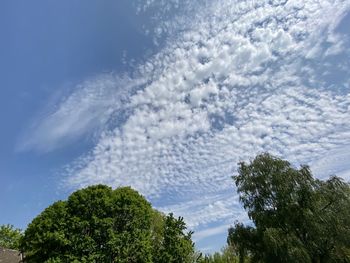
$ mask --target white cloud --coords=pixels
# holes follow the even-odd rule
[[[227,233],[228,229],[231,225],[229,224],[224,224],[219,226],[205,229],[200,231],[195,232],[193,237],[196,241],[216,235],[220,234]],[[211,248],[208,248],[208,250],[210,249],[211,251]]]
[[[69,143],[84,135],[90,134],[104,126],[110,120],[114,113],[120,111],[123,107],[123,102],[127,100],[129,95],[135,87],[138,87],[143,84],[142,80],[131,79],[126,76],[119,76],[112,74],[103,74],[85,81],[76,87],[72,93],[61,101],[52,112],[47,114],[38,122],[33,124],[29,131],[22,135],[22,138],[18,144],[17,149],[21,151],[30,149],[34,149],[45,152],[64,146]]]
[[[129,113],[123,122],[115,121],[115,129],[105,129],[93,150],[70,166],[67,173],[66,183],[74,188],[97,183],[106,183],[114,186],[131,185],[148,197],[161,210],[183,215],[191,228],[199,228],[215,222],[224,222],[224,225],[196,234],[199,239],[222,230],[234,216],[242,218],[244,214],[233,191],[233,183],[230,178],[238,161],[247,160],[262,151],[268,151],[296,163],[310,163],[321,158],[350,139],[350,92],[345,89],[340,93],[325,84],[320,78],[329,55],[342,54],[343,50],[337,46],[342,37],[333,32],[340,20],[333,17],[342,17],[349,9],[349,1],[285,1],[221,1],[217,0],[189,17],[166,21],[166,25],[174,29],[186,21],[188,28],[169,40],[164,49],[137,70],[144,84],[140,89],[140,80],[127,79],[131,88],[121,89],[126,98],[122,103],[119,98],[118,80],[109,79],[87,85],[69,98],[38,127],[43,131],[51,130],[44,141],[58,143],[62,137],[77,136],[95,127],[96,121],[104,123],[112,113],[117,115],[124,109],[128,109]],[[39,140],[35,139],[31,146],[35,146]],[[336,36],[339,41],[328,41]]]
[[[349,164],[350,156],[350,145],[345,145],[334,149],[330,151],[324,156],[322,156],[318,159],[310,163],[311,167],[315,174],[317,174],[321,178],[327,178],[331,175],[336,175],[346,179],[350,182],[350,162]]]

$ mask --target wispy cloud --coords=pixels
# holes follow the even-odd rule
[[[84,135],[91,134],[105,128],[108,123],[113,120],[115,112],[120,112],[124,103],[135,89],[140,87],[144,82],[140,79],[131,79],[126,76],[120,76],[113,74],[102,74],[85,81],[75,87],[70,95],[64,98],[56,106],[54,110],[32,125],[22,138],[18,144],[17,149],[21,151],[33,149],[43,152],[51,151],[64,146],[80,137]]]
[[[212,236],[224,233],[227,233],[228,229],[230,226],[230,224],[224,224],[216,227],[209,228],[199,231],[195,232],[194,235],[194,239],[199,240]]]
[[[321,178],[326,178],[332,175],[336,175],[346,179],[350,181],[350,162],[349,164],[350,156],[350,145],[344,145],[334,149],[330,151],[324,156],[312,162],[311,163],[311,168],[314,172],[316,174]],[[347,141],[344,143],[348,143]]]
[[[245,160],[264,150],[291,160],[295,164],[315,161],[350,140],[350,96],[348,84],[340,78],[331,85],[323,73],[333,74],[330,68],[336,66],[335,55],[340,61],[349,59],[347,40],[335,31],[340,20],[349,9],[350,1],[264,1],[213,1],[191,17],[173,20],[172,28],[186,21],[186,30],[181,29],[174,38],[170,37],[164,48],[136,70],[140,79],[127,78],[125,86],[125,79],[109,76],[87,82],[60,105],[58,109],[37,126],[38,134],[27,142],[27,147],[54,146],[64,138],[76,137],[96,127],[103,127],[102,135],[93,150],[68,167],[66,183],[73,188],[98,183],[106,183],[114,186],[131,185],[148,197],[161,210],[183,215],[191,227],[196,228],[214,222],[227,222],[222,226],[196,234],[200,238],[214,232],[221,231],[235,215],[242,217],[243,212],[233,191],[233,184],[230,178],[239,160]],[[345,61],[336,73],[348,74],[350,67]],[[106,128],[106,121],[115,124]],[[168,26],[172,21],[164,21]]]

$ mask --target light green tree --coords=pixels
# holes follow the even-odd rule
[[[0,225],[0,247],[4,248],[13,249],[19,249],[20,241],[22,234],[21,230],[14,227],[13,225],[8,224],[6,225]]]
[[[161,243],[159,247],[158,256],[156,256],[154,262],[161,263],[190,263],[194,261],[194,244],[191,239],[192,233],[194,232],[186,232],[186,225],[182,217],[175,218],[172,213],[165,217],[165,222],[163,223],[162,236]]]
[[[238,263],[238,260],[237,253],[234,247],[230,246],[226,246],[222,248],[220,252],[215,252],[215,253],[210,255],[206,255],[203,257],[202,258],[200,262],[203,263]]]

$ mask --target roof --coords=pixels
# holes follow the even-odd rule
[[[0,263],[17,263],[22,262],[21,257],[22,259],[21,254],[19,251],[10,249],[0,248]]]

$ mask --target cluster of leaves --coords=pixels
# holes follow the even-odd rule
[[[1,225],[0,228],[0,247],[4,248],[13,249],[19,249],[20,244],[20,240],[22,237],[22,233],[20,229],[16,229],[13,225],[8,224],[6,225]]]
[[[50,206],[34,219],[25,231],[21,246],[26,256],[26,262],[119,262],[153,262],[157,263],[170,262],[190,262],[194,253],[194,245],[191,239],[191,232],[186,233],[186,227],[182,218],[176,218],[171,214],[166,216],[153,209],[145,199],[135,191],[128,187],[119,188],[115,190],[103,185],[96,185],[75,192],[65,201],[59,201]]]
[[[234,227],[229,229],[228,244],[238,251],[241,263],[245,258],[248,254],[253,262],[350,262],[350,185],[337,177],[332,177],[326,181],[314,179],[308,167],[303,165],[300,169],[293,168],[289,162],[274,157],[268,154],[261,154],[248,164],[243,162],[239,164],[239,173],[234,178],[241,201],[254,225],[255,226],[246,226],[237,222]]]

